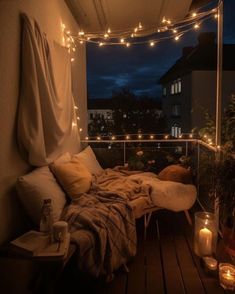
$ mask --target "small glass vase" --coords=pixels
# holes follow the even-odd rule
[[[200,257],[207,256],[212,256],[214,255],[216,251],[217,235],[217,227],[214,214],[209,212],[199,212],[195,213],[195,218],[194,239],[194,253]]]

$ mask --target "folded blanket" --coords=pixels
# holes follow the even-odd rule
[[[72,241],[76,242],[78,249],[78,265],[79,269],[96,277],[103,274],[108,275],[118,268],[136,254],[136,236],[135,219],[131,208],[126,201],[116,193],[108,192],[98,192],[95,194],[85,194],[81,195],[70,204],[66,209],[64,213],[63,219],[68,222]]]

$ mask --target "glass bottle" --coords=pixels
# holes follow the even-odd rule
[[[52,208],[51,199],[44,199],[44,201],[42,207],[41,213],[40,226],[40,231],[45,233],[50,234],[52,230],[53,218],[52,212]]]

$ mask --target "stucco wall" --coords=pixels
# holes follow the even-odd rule
[[[20,12],[24,12],[37,20],[42,30],[46,33],[48,38],[52,39],[62,44],[62,39],[61,22],[65,23],[66,27],[72,32],[78,32],[78,27],[75,21],[63,0],[1,0],[0,3],[0,244],[18,234],[23,230],[27,219],[25,218],[17,198],[14,188],[17,177],[27,172],[31,167],[26,164],[22,159],[17,148],[16,133],[16,123],[18,100],[20,68]],[[86,134],[87,119],[86,112],[87,107],[86,98],[86,62],[85,49],[84,45],[80,45],[75,53],[75,60],[73,64],[73,84],[75,100],[80,109],[81,126]]]

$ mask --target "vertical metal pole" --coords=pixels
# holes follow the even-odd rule
[[[185,142],[186,144],[185,148],[186,152],[185,150],[185,155],[188,156],[188,141]]]
[[[123,148],[124,148],[123,152],[124,152],[123,156],[124,162],[124,166],[126,162],[126,142],[124,142]]]
[[[222,86],[223,62],[223,0],[221,0],[218,7],[218,14],[217,35],[217,76],[216,97],[216,135],[215,142],[216,146],[221,146],[221,118]],[[218,201],[216,201],[217,196],[216,198],[215,196],[214,209],[215,217],[217,225],[217,229],[219,226],[219,208]],[[216,155],[216,160],[220,160],[220,152],[218,152],[214,155]]]
[[[223,0],[220,1],[218,8],[218,14],[217,35],[217,74],[216,95],[216,135],[215,142],[216,146],[220,146],[221,144],[221,111],[222,91],[222,83],[223,63]]]

